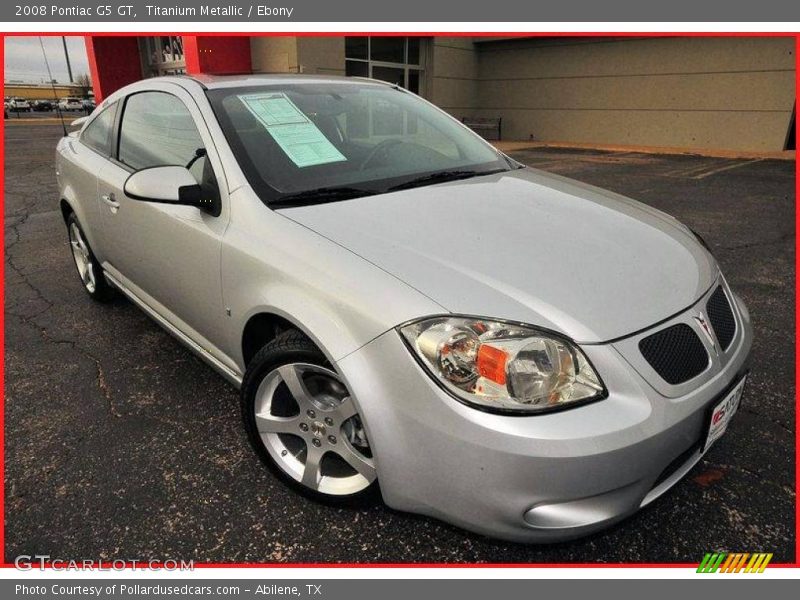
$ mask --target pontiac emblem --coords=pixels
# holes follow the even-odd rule
[[[706,320],[702,312],[701,312],[696,316],[694,316],[695,321],[697,322],[703,332],[706,336],[709,342],[716,353],[718,353],[716,342],[715,338],[710,326]]]

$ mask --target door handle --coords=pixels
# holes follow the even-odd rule
[[[116,213],[120,207],[120,203],[115,200],[115,195],[112,193],[108,193],[110,194],[100,196],[105,204],[107,204],[110,208],[112,213]]]

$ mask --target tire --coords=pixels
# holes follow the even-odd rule
[[[112,300],[116,295],[115,291],[108,283],[103,274],[103,269],[92,252],[82,228],[74,212],[67,217],[67,228],[70,247],[78,276],[85,291],[93,300],[104,303]]]
[[[308,498],[337,506],[356,506],[373,503],[379,496],[376,470],[361,418],[346,387],[321,352],[308,337],[296,330],[289,330],[282,333],[262,348],[250,361],[241,388],[241,403],[244,425],[251,445],[262,460],[281,481]]]

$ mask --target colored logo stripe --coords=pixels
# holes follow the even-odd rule
[[[748,573],[763,573],[773,556],[773,553],[759,553],[753,555],[745,571]]]
[[[716,572],[720,564],[725,557],[727,553],[706,553],[697,570],[698,573],[712,573]]]
[[[701,573],[737,573],[741,572],[748,573],[763,573],[773,556],[773,553],[706,553],[696,572]]]

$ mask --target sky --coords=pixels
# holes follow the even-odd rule
[[[5,37],[5,82],[11,82],[40,83],[49,81],[40,43],[38,36],[22,36],[18,37]],[[62,40],[61,36],[42,36],[42,40],[53,77],[59,83],[69,83]],[[83,37],[79,36],[66,36],[67,46],[72,67],[73,77],[82,74],[89,74],[88,62]]]

